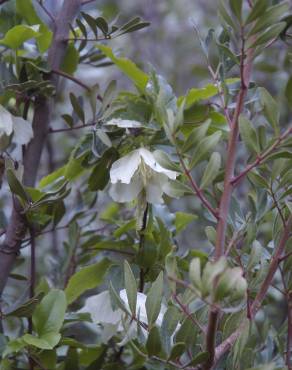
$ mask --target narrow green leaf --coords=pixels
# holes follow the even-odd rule
[[[254,48],[261,45],[266,44],[273,40],[273,39],[278,37],[282,30],[285,28],[286,24],[285,22],[280,22],[270,27],[269,29],[258,36],[255,41],[251,41],[247,43],[247,48]]]
[[[186,152],[200,143],[205,137],[209,128],[211,122],[212,121],[208,120],[202,124],[199,127],[195,127],[190,134],[184,144],[181,150],[183,151],[181,152]]]
[[[5,317],[9,316],[20,317],[30,317],[39,303],[43,297],[45,293],[40,292],[26,302],[22,304],[18,307],[9,311],[10,312],[3,313]]]
[[[169,361],[173,361],[180,358],[185,351],[186,347],[185,343],[183,342],[177,342],[179,343],[175,343],[171,349],[171,352],[168,358]]]
[[[41,337],[37,337],[30,334],[26,334],[22,337],[25,342],[30,345],[44,350],[50,350],[54,348],[59,342],[61,338],[61,334],[53,332]]]
[[[8,183],[12,193],[16,194],[18,196],[23,200],[27,202],[31,201],[30,200],[28,195],[25,190],[25,189],[21,183],[16,176],[13,170],[11,169],[7,169],[6,174]]]
[[[245,19],[245,24],[247,25],[249,24],[265,13],[266,10],[268,6],[268,4],[267,0],[257,0],[254,4],[246,20]]]
[[[80,104],[76,96],[72,93],[70,93],[69,98],[70,96],[70,101],[74,110],[74,111],[77,115],[80,120],[84,123],[85,123],[85,115],[83,109]]]
[[[292,106],[292,76],[291,76],[288,81],[285,89],[285,95],[287,99],[290,106],[291,108]]]
[[[104,258],[103,260],[92,265],[83,268],[74,274],[70,279],[65,291],[68,303],[69,305],[78,298],[82,294],[87,290],[95,288],[102,283],[105,274],[107,270],[110,265],[110,261]]]
[[[203,363],[206,362],[209,357],[209,353],[207,352],[202,352],[197,355],[187,364],[186,364],[184,368],[190,367],[191,366],[195,366]]]
[[[260,98],[261,103],[263,107],[264,113],[267,120],[273,128],[276,134],[278,135],[279,133],[279,113],[278,106],[276,102],[266,89],[262,88],[259,88]]]
[[[107,36],[109,29],[107,21],[102,17],[98,17],[95,22],[96,22],[97,27],[102,31],[105,36]]]
[[[252,125],[252,124],[244,115],[240,115],[239,120],[239,129],[241,137],[245,144],[248,150],[249,150],[253,153],[257,153],[261,150],[260,149],[258,145],[258,140],[256,131]]]
[[[197,217],[196,215],[183,212],[176,212],[175,215],[175,219],[176,235],[180,233],[183,230],[192,222],[197,219]]]
[[[124,273],[125,285],[128,301],[129,306],[133,316],[135,317],[136,315],[137,295],[137,283],[133,273],[129,264],[126,260],[124,263]]]
[[[190,169],[194,168],[195,166],[203,160],[208,153],[210,151],[217,145],[221,137],[222,133],[218,131],[213,134],[207,137],[200,142],[197,146],[195,150],[192,155],[192,159],[190,165]]]
[[[200,186],[201,190],[207,187],[211,184],[218,174],[220,169],[221,163],[221,157],[219,153],[218,152],[214,152],[211,156],[210,160],[208,163],[201,180]]]
[[[70,43],[67,48],[64,58],[62,63],[61,70],[69,74],[73,75],[77,68],[79,60],[79,54],[75,47],[74,47],[73,43]]]
[[[281,2],[281,3],[274,6],[269,7],[265,12],[261,14],[257,21],[250,31],[248,32],[248,36],[250,36],[265,30],[272,25],[280,21],[283,15],[289,10],[289,6],[288,2]]]
[[[93,32],[95,36],[96,39],[98,34],[97,28],[97,24],[96,21],[93,17],[86,13],[82,12],[81,13],[82,15],[85,20]]]
[[[238,20],[240,21],[242,16],[242,0],[229,0],[229,4],[232,11]]]
[[[159,329],[155,326],[150,330],[146,344],[146,346],[147,352],[149,356],[159,355],[159,352],[160,354],[162,348],[160,334]]]
[[[162,299],[163,295],[163,272],[161,271],[154,283],[152,285],[147,295],[146,304],[146,310],[148,321],[148,323],[150,327],[155,323],[158,316],[160,312]]]
[[[222,0],[219,3],[219,14],[222,19],[226,24],[227,25],[231,27],[231,28],[235,30],[237,27],[235,23],[232,18],[228,12],[225,7],[224,1]]]
[[[111,48],[107,46],[100,44],[95,46],[104,53],[108,58],[112,60],[112,62],[116,64],[116,65],[125,75],[131,79],[140,90],[144,91],[146,87],[148,80],[148,75],[146,74],[140,69],[130,60],[126,58],[120,57],[115,56]]]

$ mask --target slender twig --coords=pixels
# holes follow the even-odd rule
[[[55,18],[51,12],[43,5],[42,1],[38,0],[37,2],[39,5],[51,20],[54,24],[55,22]]]
[[[51,72],[63,77],[72,81],[82,87],[88,91],[92,90],[91,89],[90,87],[75,77],[65,72],[58,69],[52,69]]]
[[[195,193],[201,201],[216,219],[218,219],[218,213],[216,209],[214,209],[210,203],[204,195],[202,191],[199,187],[196,182],[193,178],[190,171],[187,167],[178,149],[176,148],[177,153],[180,163],[185,175],[188,179],[191,186]]]
[[[275,206],[281,219],[283,225],[285,228],[285,218],[282,211],[276,198],[275,194],[273,190],[273,185],[271,180],[270,188],[270,192]]]
[[[86,5],[92,2],[97,1],[95,0],[83,0],[82,2],[82,6]]]
[[[181,302],[177,295],[175,294],[173,294],[173,297],[176,302],[179,306],[185,315],[186,316],[187,316],[196,327],[198,327],[203,334],[206,334],[206,328],[200,324],[200,323],[189,311],[187,306]]]
[[[266,158],[277,149],[280,144],[291,134],[292,134],[292,127],[289,127],[288,129],[284,131],[284,133],[277,138],[271,147],[267,148],[263,153],[258,155],[255,161],[248,165],[246,167],[240,174],[236,176],[231,179],[231,184],[234,186],[242,179],[252,170],[256,167],[263,163]]]
[[[145,231],[147,226],[148,208],[149,206],[147,202],[146,207],[143,216],[142,227],[140,231],[139,232],[140,241],[139,242],[139,249],[140,253],[142,253],[144,248],[145,240]],[[144,290],[145,278],[145,271],[143,267],[140,268],[139,288],[139,292],[142,292],[142,294]]]
[[[29,294],[29,298],[33,298],[35,293],[36,273],[36,260],[35,262],[36,257],[35,252],[36,254],[35,236],[35,234],[33,226],[32,225],[29,229],[30,233],[30,241],[31,245],[30,256],[30,273]],[[32,318],[31,315],[28,319],[28,333],[32,334],[33,330],[33,325]],[[33,370],[35,366],[35,362],[31,356],[29,356],[29,362],[30,370]]]
[[[69,128],[64,128],[56,129],[50,128],[49,131],[50,134],[58,133],[63,132],[67,132],[75,130],[82,129],[87,127],[91,127],[97,124],[95,123],[97,122],[91,122],[89,123],[80,125],[71,127]]]

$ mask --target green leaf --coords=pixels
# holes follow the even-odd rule
[[[136,315],[137,295],[137,283],[133,273],[129,264],[126,260],[124,263],[124,275],[125,285],[128,301],[129,306],[133,316],[135,317]]]
[[[292,76],[291,76],[288,81],[285,89],[285,95],[287,99],[290,106],[291,108],[292,106]]]
[[[201,352],[192,359],[184,368],[186,368],[192,366],[192,367],[203,363],[207,361],[209,357],[209,353],[207,352]]]
[[[201,269],[201,262],[200,258],[194,258],[191,262],[189,268],[189,274],[191,283],[195,286],[194,287],[200,291],[202,286]]]
[[[146,74],[140,69],[131,61],[129,59],[115,56],[111,48],[107,46],[100,44],[96,46],[96,47],[104,53],[108,58],[112,60],[112,62],[116,64],[116,65],[125,75],[131,79],[140,90],[144,91],[146,87],[148,80],[148,75]]]
[[[53,349],[59,342],[62,336],[58,333],[53,332],[45,335],[41,337],[37,337],[30,334],[25,334],[22,338],[27,344],[31,345],[40,349],[47,350]]]
[[[192,148],[196,148],[194,147],[199,144],[205,137],[209,128],[211,122],[212,121],[208,120],[199,126],[194,128],[188,137],[184,144],[182,148],[182,152],[186,152]]]
[[[71,75],[73,75],[77,68],[79,61],[79,54],[75,47],[73,43],[70,43],[68,46],[60,69],[65,72]]]
[[[36,308],[32,317],[34,328],[39,337],[49,340],[51,334],[55,334],[59,332],[62,326],[64,320],[64,316],[66,311],[67,305],[65,293],[61,290],[53,289],[43,298],[40,304]]]
[[[185,351],[185,349],[186,347],[184,342],[177,342],[179,343],[175,343],[173,347],[171,348],[171,352],[168,358],[169,361],[172,361],[180,358]]]
[[[152,285],[147,295],[146,304],[145,304],[148,321],[148,323],[150,327],[155,323],[160,312],[162,299],[163,295],[163,272],[161,271],[154,283]]]
[[[52,37],[52,33],[48,27],[42,21],[37,14],[35,10],[31,0],[16,0],[16,10],[19,15],[25,19],[30,26],[35,25],[40,25],[40,30],[39,28],[40,36],[36,40],[40,53],[44,53],[49,47],[51,43]]]
[[[73,302],[82,294],[87,290],[95,288],[100,285],[103,281],[104,276],[107,270],[110,265],[110,261],[108,259],[104,259],[101,261],[96,263],[89,266],[83,268],[77,272],[71,277],[65,290],[66,296],[69,305]]]
[[[214,152],[211,156],[210,160],[208,163],[201,180],[200,186],[201,190],[209,186],[217,176],[219,172],[221,164],[221,157],[219,153],[218,152]]]
[[[44,295],[44,293],[40,292],[26,302],[22,304],[16,308],[11,310],[11,308],[9,312],[4,313],[4,316],[25,317],[30,317],[33,313],[35,309]]]
[[[224,5],[224,1],[222,0],[219,3],[219,7],[218,7],[220,18],[221,16],[222,21],[232,28],[232,29],[236,29],[237,27],[232,18],[226,9]]]
[[[280,21],[285,12],[289,11],[289,6],[288,2],[281,2],[281,3],[274,6],[269,7],[263,14],[262,12],[260,16],[255,24],[249,32],[248,35],[253,35],[263,30],[265,30],[272,25]]]
[[[183,230],[192,222],[197,219],[197,216],[195,215],[183,212],[176,212],[175,216],[175,220],[176,234],[178,234]]]
[[[8,183],[10,188],[12,192],[18,196],[26,202],[29,202],[30,200],[28,195],[25,190],[25,189],[16,176],[13,170],[11,169],[7,169],[6,174]]]
[[[242,0],[229,0],[229,4],[232,11],[238,20],[241,20],[242,6]]]
[[[183,322],[179,329],[177,331],[175,336],[175,340],[177,343],[184,342],[186,347],[193,347],[196,343],[196,341],[198,333],[198,328],[197,328],[189,317],[187,317]]]
[[[80,120],[84,123],[85,123],[85,117],[83,109],[80,104],[76,96],[72,93],[70,93],[69,98],[70,96],[70,101],[74,110],[74,111],[77,115]]]
[[[218,131],[213,134],[203,139],[197,146],[195,150],[192,155],[192,159],[190,165],[190,169],[194,168],[195,166],[203,160],[208,153],[210,151],[217,145],[221,137],[222,133]]]
[[[37,38],[42,34],[38,31],[40,30],[40,26],[38,25],[31,26],[23,25],[17,25],[12,28],[5,34],[4,38],[0,40],[0,44],[3,44],[13,49],[18,49],[24,42],[33,38]]]
[[[254,48],[261,45],[266,44],[273,40],[273,39],[278,37],[282,30],[285,28],[286,24],[285,22],[280,22],[270,27],[269,29],[258,36],[255,41],[251,41],[247,43],[247,48]]]
[[[257,0],[254,4],[246,20],[245,19],[245,24],[247,25],[255,20],[265,13],[266,10],[268,6],[268,2],[265,0]]]
[[[264,113],[267,120],[274,129],[275,132],[278,136],[279,132],[279,113],[278,106],[276,102],[266,89],[265,89],[261,87],[259,90],[261,103],[263,107]]]
[[[159,330],[155,325],[150,331],[147,339],[146,346],[147,352],[149,356],[151,356],[158,355],[161,351],[162,348],[160,334]]]
[[[247,149],[251,151],[252,153],[256,153],[260,152],[260,149],[258,145],[258,140],[256,131],[252,125],[252,124],[245,116],[241,114],[239,118],[239,129],[241,137],[244,142]]]

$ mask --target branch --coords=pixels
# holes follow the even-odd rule
[[[177,149],[177,154],[179,158],[181,166],[182,166],[185,175],[189,180],[190,184],[195,193],[199,198],[203,204],[211,213],[217,220],[218,218],[218,213],[216,209],[214,209],[210,203],[204,195],[202,191],[197,184],[193,178],[182,157],[182,156]]]
[[[78,79],[71,75],[63,71],[54,69],[51,72],[63,77],[70,80],[79,85],[88,91],[92,90],[90,88],[90,87]]]
[[[283,134],[279,136],[270,148],[266,149],[263,153],[259,154],[254,162],[246,166],[246,167],[240,174],[235,177],[234,176],[231,180],[231,184],[234,186],[244,177],[253,169],[263,163],[266,158],[273,152],[277,149],[280,144],[291,134],[292,134],[292,127],[289,127]]]
[[[24,159],[24,169],[23,182],[25,186],[33,187],[35,183],[38,171],[41,156],[49,129],[49,124],[51,115],[53,108],[53,100],[41,96],[36,99],[34,115],[32,124],[34,136],[26,149]],[[21,242],[27,230],[21,207],[18,202],[15,202],[9,222],[4,242],[0,247],[0,296],[3,291],[21,245]],[[81,0],[65,0],[54,25],[54,31],[52,43],[48,53],[48,64],[50,69],[59,69],[63,60],[66,50],[67,44],[64,40],[69,35],[69,25],[77,14],[81,5]],[[50,82],[57,87],[58,83],[58,76],[50,75],[49,78]]]
[[[84,124],[67,128],[54,129],[52,128],[49,129],[49,134],[64,132],[76,130],[81,129],[88,127],[92,127],[92,126],[96,125],[96,122],[92,122],[90,123]]]
[[[236,101],[236,105],[231,124],[231,133],[229,138],[225,171],[224,186],[219,208],[219,219],[217,223],[215,253],[215,259],[218,260],[224,253],[229,210],[233,188],[231,181],[234,174],[236,155],[236,151],[239,134],[238,120],[244,106],[244,101],[246,96],[250,78],[253,54],[252,49],[248,52],[246,63],[245,61],[245,45],[244,30],[242,26],[241,31],[241,45],[240,70],[241,86]],[[218,309],[211,307],[209,314],[206,339],[206,351],[209,352],[209,357],[204,366],[204,370],[208,370],[212,368],[215,357],[216,334],[219,317],[219,313]]]
[[[269,288],[270,287],[275,274],[282,260],[281,258],[285,249],[286,244],[290,236],[292,225],[292,216],[290,216],[286,223],[281,239],[275,252],[270,265],[269,270],[264,281],[261,286],[250,309],[251,319],[253,319],[260,308]],[[215,364],[219,361],[222,356],[233,346],[238,337],[239,337],[245,326],[245,322],[242,322],[236,331],[234,332],[224,341],[216,348],[215,357]]]

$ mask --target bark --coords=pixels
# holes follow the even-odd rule
[[[35,108],[32,126],[33,126],[34,136],[26,149],[24,157],[24,170],[23,181],[24,185],[34,187],[36,180],[39,166],[43,149],[45,146],[46,138],[49,131],[49,125],[53,108],[54,100],[43,97],[39,97],[35,103]],[[12,269],[20,248],[21,242],[24,237],[27,230],[27,226],[21,208],[16,200],[14,200],[13,208],[7,229],[5,239],[3,243],[0,247],[0,296],[4,289],[11,270]],[[48,53],[48,62],[50,69],[59,69],[65,54],[66,50],[69,31],[69,24],[73,21],[79,10],[82,3],[82,0],[64,0],[63,5],[55,21],[52,43]],[[48,79],[57,87],[59,77],[52,73]]]

